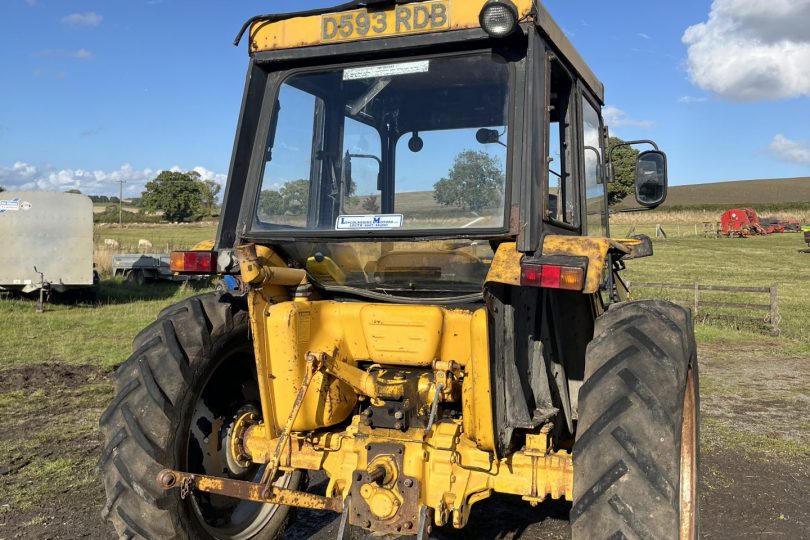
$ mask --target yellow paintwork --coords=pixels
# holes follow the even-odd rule
[[[305,357],[309,352],[323,359],[323,367],[314,377],[293,425],[293,436],[279,457],[281,469],[325,470],[330,479],[327,497],[346,497],[356,471],[383,465],[387,472],[385,485],[360,485],[360,493],[373,513],[383,520],[395,516],[404,501],[393,479],[403,474],[420,482],[419,504],[435,508],[435,523],[464,527],[472,505],[496,492],[515,494],[534,504],[547,497],[572,499],[572,464],[570,453],[550,451],[547,431],[528,434],[525,449],[500,457],[495,454],[486,310],[453,310],[440,307],[299,300],[272,304],[265,293],[271,286],[266,284],[249,295],[262,405],[262,417],[271,421],[248,427],[240,444],[252,461],[265,464],[279,445],[279,427],[285,423],[304,378]],[[418,377],[418,399],[425,412],[440,381],[455,389],[461,380],[461,395],[452,391],[440,394],[443,401],[461,401],[462,419],[437,421],[428,432],[416,427],[405,432],[361,425],[359,416],[352,417],[350,426],[331,433],[322,429],[349,419],[360,395],[390,398],[402,395],[402,386],[411,377]],[[378,457],[368,464],[367,444],[396,442],[404,448],[402,471],[391,459]],[[382,365],[373,371],[355,367],[359,360]],[[269,262],[273,255],[265,252],[259,258]]]
[[[399,6],[395,9],[369,11],[365,9],[360,9],[321,16],[321,42],[326,43],[342,41],[351,41],[396,35],[403,35],[446,30],[450,28],[449,0],[435,0],[435,1]]]
[[[329,278],[339,285],[345,285],[346,281],[346,276],[343,270],[334,260],[329,257],[321,257],[320,263],[314,256],[307,258],[306,268],[308,273],[316,279],[321,278]]]
[[[597,293],[602,282],[608,252],[613,249],[629,253],[629,249],[610,238],[598,238],[574,236],[551,235],[544,237],[542,251],[543,256],[558,255],[587,257],[589,262],[585,278],[583,293],[590,294]]]
[[[441,0],[434,2],[429,2],[401,5],[382,10],[372,10],[370,25],[379,29],[385,24],[385,30],[380,32],[369,31],[365,36],[355,31],[343,36],[339,31],[334,39],[324,39],[325,18],[329,19],[343,16],[356,27],[356,15],[370,13],[365,9],[324,16],[319,15],[295,18],[273,23],[259,21],[252,25],[250,31],[249,49],[251,53],[274,50],[294,48],[325,44],[337,41],[353,41],[373,39],[420,33],[466,29],[479,27],[479,14],[486,0]],[[422,29],[407,28],[403,23],[396,27],[396,10],[413,10],[419,6],[429,8],[436,4],[447,5],[448,23],[432,27],[429,23]],[[529,15],[532,9],[532,0],[514,0],[521,19]],[[327,35],[331,34],[331,27]],[[386,19],[383,23],[382,16]]]
[[[306,271],[302,269],[288,268],[273,250],[267,247],[253,244],[243,244],[236,249],[239,260],[241,276],[244,282],[256,286],[272,285],[287,286],[305,285],[307,281]]]
[[[492,414],[491,377],[487,325],[487,315],[485,310],[479,310],[474,313],[472,321],[471,349],[469,368],[462,387],[462,415],[463,429],[465,436],[476,444],[478,448],[495,451],[495,444],[494,423]]]
[[[191,248],[191,251],[213,251],[215,243],[213,240],[205,240],[198,243]]]
[[[524,254],[518,251],[514,242],[504,242],[498,247],[485,280],[487,283],[492,282],[502,283],[507,285],[520,286],[520,279],[521,273],[520,264]]]
[[[488,497],[494,492],[518,495],[534,505],[548,497],[572,500],[573,467],[570,453],[563,451],[554,452],[548,447],[548,431],[529,434],[524,448],[498,460],[492,453],[480,449],[468,438],[460,421],[444,421],[435,425],[427,436],[422,429],[412,429],[406,432],[364,427],[356,419],[343,433],[321,433],[293,439],[290,451],[283,456],[281,466],[285,469],[325,470],[330,478],[326,497],[345,497],[352,482],[353,473],[358,470],[369,470],[380,462],[369,463],[365,445],[384,442],[401,444],[404,448],[403,470],[398,472],[392,460],[385,464],[386,470],[417,479],[421,484],[421,504],[434,508],[436,525],[452,523],[454,527],[464,527],[473,504]],[[360,492],[368,500],[373,511],[381,516],[388,516],[394,501],[399,495],[395,488],[377,489],[372,487]],[[272,451],[277,441],[263,438],[264,431],[258,426],[249,430],[245,442],[250,454],[259,455]],[[386,486],[394,485],[389,481]]]
[[[542,251],[542,255],[558,255],[587,257],[589,262],[585,278],[585,284],[582,292],[586,294],[593,294],[598,292],[602,279],[608,252],[612,250],[630,254],[630,248],[623,243],[609,238],[601,238],[563,235],[549,235],[544,237]],[[498,248],[491,267],[487,275],[486,282],[496,282],[516,286],[520,286],[521,264],[523,254],[517,251],[515,243],[502,243]]]
[[[437,307],[305,300],[269,304],[258,293],[251,293],[251,311],[264,417],[272,420],[274,430],[284,424],[304,377],[306,353],[324,354],[327,359],[326,372],[316,374],[293,427],[294,431],[305,431],[336,424],[346,419],[355,405],[358,392],[371,397],[387,397],[393,387],[381,375],[374,379],[365,371],[354,368],[358,361],[404,368],[430,368],[435,361],[455,362],[471,380],[475,395],[470,391],[462,398],[471,413],[468,422],[475,441],[483,448],[493,448],[491,412],[487,406],[473,402],[489,394],[489,359],[486,314],[483,308],[475,312]],[[482,373],[472,373],[476,366]]]

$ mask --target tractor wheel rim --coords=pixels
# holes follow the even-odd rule
[[[681,430],[680,475],[679,505],[680,511],[680,540],[695,540],[697,530],[697,441],[697,428],[696,391],[694,380],[693,370],[690,368],[688,372],[683,404],[683,420]]]
[[[191,456],[192,441],[202,454],[197,453],[191,472],[257,482],[261,479],[265,466],[257,466],[236,477],[225,471],[225,462],[219,449],[225,447],[223,437],[227,432],[227,424],[245,403],[239,390],[251,383],[255,384],[255,380],[232,381],[229,385],[223,384],[223,380],[237,372],[237,365],[242,361],[253,367],[253,359],[245,356],[238,348],[223,355],[200,390],[195,403],[195,407],[187,436],[189,466],[192,465]],[[258,535],[280,509],[280,505],[240,501],[222,496],[195,492],[190,498],[193,512],[199,525],[212,537],[218,540],[248,540]],[[215,384],[217,398],[229,397],[232,405],[224,409],[220,406],[210,406],[206,402],[206,395],[210,384]],[[287,472],[279,477],[275,485],[288,488],[293,476]],[[206,424],[211,427],[200,433],[199,426]]]

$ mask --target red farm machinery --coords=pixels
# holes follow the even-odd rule
[[[799,232],[801,228],[801,224],[797,221],[785,221],[772,218],[760,218],[754,208],[735,208],[727,211],[721,216],[720,231],[720,236],[733,237],[744,237],[768,235],[776,233],[793,232]]]

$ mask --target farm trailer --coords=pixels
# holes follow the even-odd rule
[[[78,291],[93,296],[97,292],[98,276],[94,270],[93,257],[93,205],[88,197],[76,194],[43,192],[2,192],[0,196],[0,289],[13,290],[28,294],[36,291],[63,293]]]

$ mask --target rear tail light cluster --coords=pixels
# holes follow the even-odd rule
[[[585,277],[585,268],[546,264],[536,264],[523,262],[521,265],[521,285],[526,286],[577,291],[581,291],[584,287]]]
[[[180,251],[176,252],[172,252],[170,256],[170,267],[173,272],[182,273],[209,274],[214,274],[217,270],[217,266],[216,262],[217,256],[216,252],[212,251]]]

